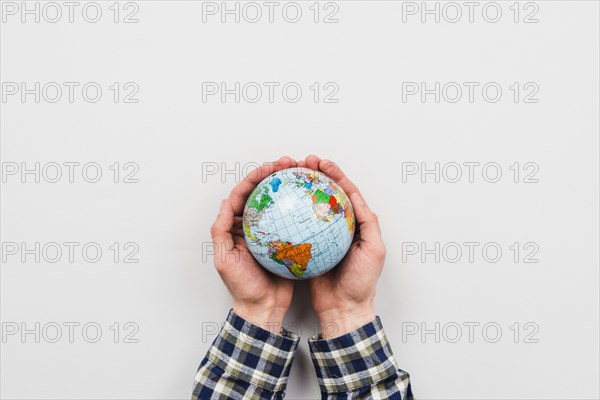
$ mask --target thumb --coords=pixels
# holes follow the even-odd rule
[[[382,243],[381,231],[377,215],[370,209],[358,191],[351,194],[350,198],[354,211],[356,219],[360,229],[361,240],[368,243],[378,244]]]

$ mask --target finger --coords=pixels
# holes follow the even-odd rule
[[[234,235],[240,236],[244,236],[243,229],[243,217],[241,216],[235,216],[233,226],[231,232]]]
[[[360,193],[357,187],[344,173],[339,167],[336,163],[330,160],[321,160],[319,163],[319,170],[332,179],[340,186],[349,197],[355,193],[361,194]]]
[[[319,170],[319,164],[321,160],[318,156],[314,155],[310,155],[305,158],[306,167],[315,170]]]
[[[221,201],[220,208],[218,215],[210,230],[212,240],[215,247],[215,260],[221,260],[220,254],[223,252],[232,251],[234,247],[234,241],[231,232],[234,221],[234,216],[232,207],[230,202],[227,198]]]
[[[243,211],[247,198],[258,183],[271,174],[282,169],[295,167],[297,163],[295,160],[287,156],[285,156],[274,162],[264,164],[247,174],[247,176],[232,189],[229,198],[233,209],[234,215],[241,215]]]
[[[360,193],[355,192],[350,197],[354,210],[355,215],[359,228],[361,241],[378,246],[383,246],[383,241],[381,235],[381,231],[377,215],[370,209],[360,194]]]
[[[306,168],[307,166],[305,161],[304,160],[300,160],[297,162],[297,166],[301,168]]]
[[[359,242],[361,241],[361,237],[360,226],[358,225],[356,225],[352,241],[352,243]]]

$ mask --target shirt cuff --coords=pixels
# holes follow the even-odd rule
[[[373,321],[363,326],[354,331],[339,337],[324,340],[320,334],[309,338],[309,345],[312,358],[322,393],[335,393],[352,391],[365,386],[369,386],[393,376],[397,375],[397,367],[388,341],[386,337],[379,316]]]
[[[281,335],[277,335],[247,321],[235,313],[232,308],[219,335],[215,340],[207,356],[210,361],[234,377],[253,385],[274,392],[284,390],[286,386],[295,351],[299,342],[298,336],[282,328]]]

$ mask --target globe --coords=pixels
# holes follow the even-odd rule
[[[288,279],[308,279],[324,274],[336,266],[343,258],[351,245],[355,228],[355,219],[353,209],[348,197],[338,184],[321,172],[305,168],[289,168],[273,173],[258,184],[249,197],[246,203],[243,216],[243,225],[245,240],[251,253],[258,262],[270,272]]]

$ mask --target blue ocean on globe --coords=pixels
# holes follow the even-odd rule
[[[250,252],[259,263],[270,272],[289,279],[308,279],[324,274],[336,266],[343,258],[351,245],[355,228],[355,219],[352,206],[346,193],[331,179],[321,172],[305,168],[290,168],[273,173],[257,185],[246,202],[243,217],[244,236]]]

